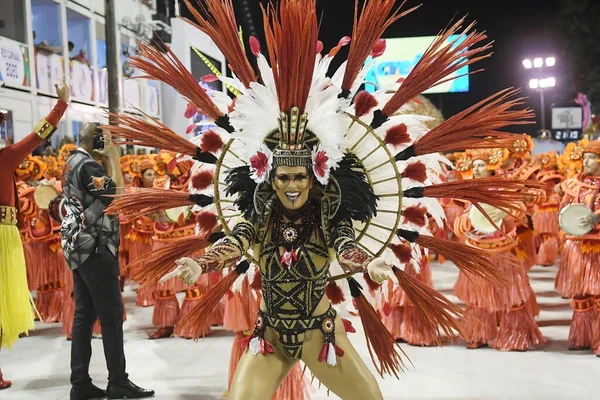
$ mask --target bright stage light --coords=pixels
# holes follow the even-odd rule
[[[535,89],[539,87],[539,80],[537,79],[531,79],[529,82],[529,86],[531,89]]]

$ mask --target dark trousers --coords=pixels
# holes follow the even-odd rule
[[[92,350],[91,345],[93,325],[99,316],[101,324],[103,345],[108,372],[109,383],[119,385],[127,380],[126,367],[123,345],[123,306],[119,283],[119,268],[118,261],[105,246],[92,253],[89,257],[79,268],[73,271],[75,310],[72,333],[71,356],[71,384],[75,387],[87,386],[91,381],[89,374],[89,367]]]

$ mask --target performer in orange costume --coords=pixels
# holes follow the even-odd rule
[[[51,323],[62,321],[62,313],[64,305],[65,272],[67,268],[62,252],[61,241],[60,224],[51,218],[48,208],[50,198],[47,196],[56,196],[62,192],[60,184],[57,180],[60,176],[58,161],[54,162],[50,158],[49,163],[44,163],[43,180],[39,181],[36,190],[35,197],[44,204],[39,204],[39,213],[30,219],[30,249],[35,256],[35,263],[37,267],[38,285],[36,301],[36,306],[44,322]]]
[[[125,237],[129,242],[129,263],[131,263],[140,257],[152,251],[152,237],[154,233],[153,222],[151,218],[145,216],[133,221],[130,233]],[[152,188],[156,177],[156,173],[154,169],[155,163],[146,157],[140,158],[138,163],[132,162],[130,166],[132,174],[135,176],[131,187],[141,187]],[[152,306],[154,303],[153,288],[146,285],[140,287],[137,293],[136,304],[143,307]]]
[[[473,349],[486,346],[493,341],[496,349],[505,351],[515,350],[524,351],[541,343],[544,339],[532,316],[525,307],[530,291],[524,260],[528,256],[518,249],[517,232],[517,223],[515,217],[500,210],[488,208],[487,212],[501,230],[497,230],[492,226],[485,226],[475,210],[470,207],[455,222],[455,233],[464,239],[469,246],[487,250],[493,254],[492,258],[500,270],[504,271],[511,278],[513,285],[506,288],[498,288],[474,276],[460,272],[455,287],[455,295],[467,304],[465,315],[469,325],[467,338],[468,347]],[[473,177],[477,179],[491,176],[506,156],[506,151],[498,150],[478,150],[467,152],[467,156],[472,160],[473,170]],[[509,254],[516,256],[521,262],[506,262]],[[497,316],[498,311],[503,313],[499,329]],[[524,214],[518,217],[524,219]]]
[[[540,166],[534,163],[530,163],[531,152],[534,146],[534,142],[530,136],[524,134],[515,137],[511,142],[508,153],[497,173],[522,180],[537,180],[536,176],[540,169]],[[528,272],[535,264],[537,261],[533,220],[529,216],[533,214],[537,204],[534,202],[524,203],[527,210],[527,225],[518,224],[517,231],[518,248],[521,254],[525,256],[523,263]],[[534,292],[529,283],[527,283],[527,289],[529,293],[526,303],[527,310],[535,317],[539,316],[540,311],[538,303]]]
[[[536,207],[532,218],[534,223],[536,247],[537,247],[537,265],[550,266],[557,261],[559,245],[559,238],[560,230],[558,222],[558,213],[561,200],[561,196],[555,192],[555,187],[564,179],[563,175],[557,172],[557,156],[556,152],[549,152],[536,157],[535,162],[540,166],[540,170],[537,174],[537,179],[546,185],[546,201]]]
[[[181,282],[171,281],[163,284],[153,283],[146,283],[143,287],[150,286],[154,287],[154,306],[152,324],[159,329],[150,335],[148,339],[156,339],[169,337],[173,335],[176,323],[179,318],[180,308],[176,293],[187,288]],[[190,208],[178,210],[172,210],[161,215],[154,215],[154,234],[152,238],[153,250],[157,250],[169,243],[195,234],[195,222]],[[170,189],[187,192],[191,176],[192,161],[182,161],[173,166],[172,171],[154,180],[154,188]],[[192,302],[202,294],[200,288],[190,288],[186,293],[186,302]],[[156,159],[161,164],[167,165],[174,157],[162,151]]]
[[[583,158],[583,172],[577,176],[562,182],[562,189],[564,193],[560,209],[570,204],[585,204],[592,212],[577,223],[583,225],[589,225],[591,229],[589,233],[579,236],[566,236],[566,242],[562,251],[559,271],[556,278],[556,289],[564,297],[571,298],[574,312],[569,334],[570,350],[585,350],[593,346],[596,354],[600,354],[598,333],[594,332],[592,324],[596,316],[595,303],[600,295],[600,228],[598,224],[600,220],[600,141],[593,141],[586,145],[582,152]]]
[[[131,230],[131,224],[121,220],[120,229],[119,265],[120,269],[121,290],[123,290],[127,274],[127,266],[129,262],[129,253],[130,241],[126,238]],[[131,171],[131,166],[137,156],[133,155],[124,155],[120,160],[122,174],[125,188],[130,188],[133,184],[134,180],[134,176]]]

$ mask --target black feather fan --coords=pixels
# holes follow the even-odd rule
[[[347,153],[340,162],[338,168],[331,171],[331,175],[338,181],[341,189],[341,205],[334,219],[334,224],[345,218],[349,217],[353,220],[365,222],[376,215],[376,210],[378,198],[370,185],[367,181],[363,168],[354,154]]]
[[[226,191],[226,195],[231,195],[238,194],[235,204],[244,215],[246,219],[252,220],[255,213],[254,206],[254,194],[257,184],[250,176],[250,166],[241,166],[229,170],[226,178],[225,179],[225,183],[229,185]]]

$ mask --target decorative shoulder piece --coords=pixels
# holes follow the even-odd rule
[[[34,133],[39,137],[42,139],[46,140],[47,139],[53,134],[56,129],[52,124],[45,119],[40,120],[34,129]]]
[[[198,258],[194,258],[195,261],[203,267],[204,272],[212,271],[216,271],[233,266],[239,261],[243,254],[238,246],[230,240],[224,238],[215,243],[209,251]]]

